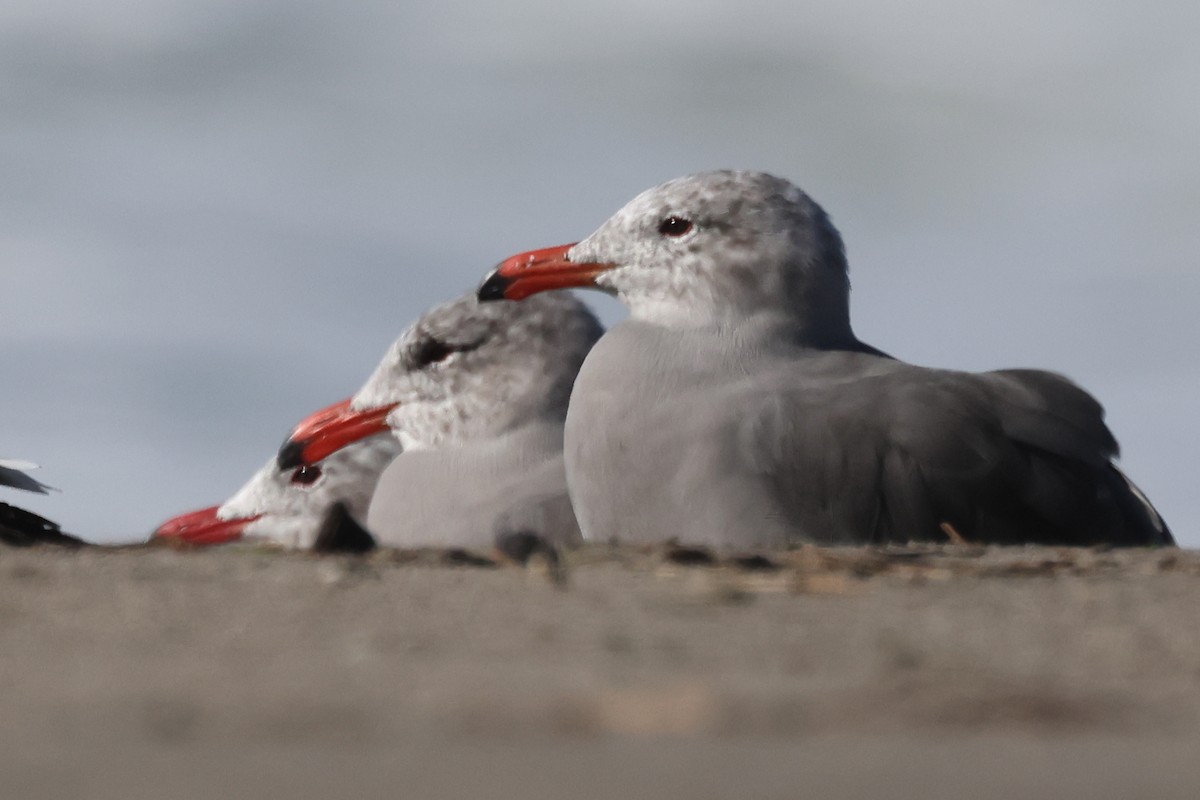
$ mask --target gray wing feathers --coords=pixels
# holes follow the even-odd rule
[[[0,464],[0,484],[37,493],[46,494],[48,489],[54,488],[35,479],[27,474],[23,470]]]
[[[1119,469],[1114,465],[1109,465],[1110,479],[1114,485],[1112,491],[1127,518],[1139,521],[1141,529],[1147,531],[1148,544],[1163,545],[1174,545],[1175,541],[1168,525],[1143,492]]]
[[[1103,420],[1103,408],[1087,393],[1060,375],[1030,370],[1012,370],[975,375],[948,371],[926,372],[923,381],[901,370],[860,380],[785,385],[748,404],[736,440],[742,467],[776,484],[773,493],[805,538],[821,541],[871,541],[946,540],[945,523],[968,540],[999,543],[1035,542],[1082,545],[1103,542],[1127,545],[1172,543],[1159,514],[1110,462],[1117,453],[1116,442]]]
[[[1031,370],[1006,370],[971,376],[987,387],[991,393],[1005,433],[1014,439],[1065,458],[1081,461],[1097,467],[1106,464],[1120,453],[1117,443],[1104,421],[1104,409],[1090,394],[1064,377],[1053,373]]]

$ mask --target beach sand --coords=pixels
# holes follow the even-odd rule
[[[1028,548],[804,549],[779,556],[714,562],[705,551],[590,548],[569,554],[558,571],[538,560],[524,567],[440,553],[318,556],[240,546],[199,552],[158,548],[0,550],[0,765],[9,797],[344,797],[353,793],[412,798],[1156,797],[1200,797],[1200,552]]]

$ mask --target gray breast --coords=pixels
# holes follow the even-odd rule
[[[771,361],[772,353],[742,346],[726,337],[697,333],[684,337],[656,326],[629,321],[607,333],[588,355],[573,391],[565,428],[565,453],[568,485],[585,540],[658,542],[672,539],[715,546],[766,547],[784,544],[789,526],[776,512],[765,485],[753,475],[726,468],[728,424],[724,387],[740,382],[747,370]]]
[[[532,533],[551,542],[563,544],[579,541],[579,532],[567,493],[562,454],[562,424],[557,420],[536,420],[504,435],[425,451],[403,452],[382,474],[367,515],[368,527],[382,546],[419,547],[426,546],[488,548],[504,533]]]

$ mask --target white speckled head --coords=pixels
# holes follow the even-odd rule
[[[272,458],[236,493],[216,511],[219,520],[254,519],[243,528],[242,535],[249,538],[265,539],[288,547],[311,548],[327,510],[335,502],[341,501],[355,518],[364,521],[371,497],[380,474],[401,451],[400,443],[391,435],[379,434],[356,442],[332,454],[316,465],[280,470],[277,459]]]
[[[588,352],[604,329],[583,303],[565,292],[538,296],[524,303],[479,303],[472,294],[434,308],[422,315],[390,348],[378,368],[351,401],[351,408],[359,411],[398,403],[386,420],[405,449],[420,449],[497,434],[535,418],[550,415],[564,418],[573,381]]]
[[[633,317],[676,327],[737,320],[755,312],[781,313],[812,338],[838,340],[850,336],[847,265],[842,240],[823,209],[791,182],[761,172],[713,171],[678,178],[641,193],[566,255],[570,262],[614,265],[595,276],[594,285],[618,296],[628,306]]]

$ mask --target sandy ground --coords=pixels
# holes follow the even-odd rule
[[[913,550],[802,550],[762,562],[710,564],[702,553],[587,550],[570,555],[560,582],[542,564],[469,566],[439,554],[376,554],[365,558],[274,553],[253,549],[0,550],[0,766],[8,797],[342,797],[352,793],[395,797],[701,798],[884,797],[1200,797],[1200,553],[958,548]]]

